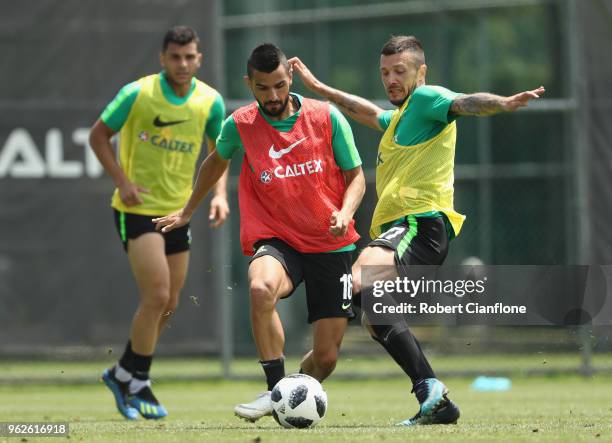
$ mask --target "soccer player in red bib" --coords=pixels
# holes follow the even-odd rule
[[[171,215],[153,220],[165,232],[183,226],[189,222],[198,204],[226,169],[231,155],[240,150],[244,152],[239,188],[241,227],[241,244],[244,255],[251,256],[248,274],[252,329],[267,382],[267,389],[252,402],[237,405],[234,410],[237,416],[253,421],[272,413],[271,390],[285,374],[283,353],[284,343],[283,327],[275,307],[279,300],[290,296],[301,282],[305,282],[308,311],[308,322],[313,324],[313,349],[303,359],[300,370],[322,381],[333,372],[348,319],[353,317],[352,298],[351,254],[359,237],[354,227],[353,215],[362,199],[365,189],[365,180],[349,124],[337,109],[324,102],[308,99],[290,92],[292,73],[286,57],[279,48],[271,44],[263,44],[254,49],[248,60],[245,81],[256,101],[235,111],[224,123],[216,148],[202,164],[192,195],[183,209]]]

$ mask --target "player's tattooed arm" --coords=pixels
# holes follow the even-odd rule
[[[448,112],[453,115],[474,116],[488,116],[503,112],[511,112],[521,107],[526,107],[531,99],[539,98],[546,90],[542,87],[529,91],[522,92],[508,97],[500,96],[488,93],[477,93],[464,95],[460,95],[454,99]]]
[[[462,95],[455,98],[450,108],[450,113],[457,115],[480,116],[485,116],[495,114],[503,111],[504,109],[503,105],[504,97],[486,93],[474,93],[476,94]]]
[[[383,110],[368,100],[361,97],[344,92],[330,87],[326,87],[321,95],[337,105],[341,111],[360,123],[370,127],[376,130],[382,130],[378,121],[378,117]]]
[[[356,121],[367,126],[382,132],[378,119],[379,115],[385,111],[368,100],[331,87],[323,83],[316,78],[308,68],[297,56],[288,61],[293,70],[299,74],[305,86],[313,92],[329,100],[339,107],[340,110]]]

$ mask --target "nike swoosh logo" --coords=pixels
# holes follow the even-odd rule
[[[284,155],[290,152],[298,145],[308,138],[307,136],[295,142],[286,148],[275,151],[274,148],[274,144],[272,144],[269,150],[269,156],[274,159],[278,159],[282,157]]]
[[[188,119],[186,120],[169,121],[165,122],[160,119],[160,116],[156,116],[156,117],[153,122],[154,126],[159,127],[165,127],[174,125],[182,123],[188,121]]]
[[[343,310],[344,310],[348,309],[351,305],[351,303],[347,303],[349,304],[344,305],[346,304],[342,304],[342,306],[341,306]]]

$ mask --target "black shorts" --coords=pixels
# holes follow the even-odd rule
[[[281,240],[276,238],[259,241],[255,245],[256,253],[251,257],[250,262],[260,257],[267,255],[272,256],[280,262],[287,273],[293,285],[293,290],[285,298],[291,295],[303,280],[305,284],[309,323],[325,318],[332,318],[339,317],[351,319],[355,316],[352,309],[352,252],[316,253],[300,253]]]
[[[389,248],[395,251],[395,260],[396,266],[401,267],[411,265],[442,265],[448,253],[449,240],[452,228],[444,215],[435,217],[417,217],[410,215],[405,217],[399,222],[386,229],[381,235],[367,245]]]
[[[128,243],[128,239],[135,239],[143,234],[151,232],[156,232],[163,236],[165,243],[165,254],[169,255],[190,250],[191,234],[189,224],[166,233],[162,233],[155,230],[155,224],[150,220],[161,216],[131,214],[113,209],[116,228],[125,251],[127,252]]]

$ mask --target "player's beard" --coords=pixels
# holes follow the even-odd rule
[[[394,106],[401,107],[412,94],[416,88],[416,83],[408,92],[406,96],[401,99],[397,100],[393,100],[389,99],[390,103],[392,103]]]
[[[260,107],[263,112],[267,115],[272,117],[276,117],[282,114],[285,110],[288,104],[290,98],[290,94],[289,93],[283,103],[281,103],[281,105],[278,111],[272,112],[270,112],[267,108],[266,110],[266,105],[273,103],[280,103],[278,102],[266,102],[262,105],[260,101],[259,103]]]
[[[191,83],[193,78],[194,74],[189,72],[181,73],[180,78],[178,74],[170,74],[167,70],[166,72],[166,78],[168,81],[168,83],[179,86]]]
[[[390,103],[397,107],[401,107],[405,102],[409,96],[408,94],[407,96],[400,100],[390,100]]]

